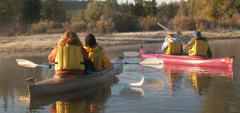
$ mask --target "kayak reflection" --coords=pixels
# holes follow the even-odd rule
[[[234,79],[233,74],[233,69],[231,68],[221,68],[203,67],[195,67],[191,66],[175,65],[165,64],[163,68],[163,69],[165,73],[168,77],[168,84],[170,92],[170,95],[173,95],[179,88],[180,90],[180,86],[183,82],[183,76],[189,75],[189,79],[185,79],[184,81],[186,81],[183,83],[189,83],[195,88],[199,95],[202,95],[204,92],[203,88],[207,88],[209,87],[211,78],[216,77],[225,77],[227,81],[232,80]]]
[[[42,107],[42,106],[51,105],[50,112],[53,113],[66,113],[85,112],[99,112],[105,109],[106,108],[99,108],[99,106],[104,105],[107,100],[108,102],[108,99],[111,93],[111,85],[117,82],[119,80],[116,78],[104,83],[93,87],[72,92],[65,93],[54,95],[40,97],[36,98],[32,98],[30,99],[28,94],[28,98],[25,98],[22,96],[19,97],[18,104],[24,104],[24,106],[29,107],[30,112],[31,111],[36,111]],[[28,105],[27,103],[26,101],[28,101]]]
[[[221,76],[226,77],[232,80],[234,78],[233,73],[233,69],[231,68],[225,68],[209,67],[198,67],[190,66],[176,65],[164,64],[163,70],[164,69],[179,70],[184,71],[182,72],[188,73],[199,74],[209,76]]]

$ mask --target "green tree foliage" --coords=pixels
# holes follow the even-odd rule
[[[137,2],[134,8],[134,13],[135,17],[138,17],[145,16],[145,13],[143,5],[142,5],[138,3]]]
[[[25,22],[26,23],[30,23],[30,24],[34,22],[39,20],[40,18],[41,9],[42,7],[41,0],[27,0],[24,2],[23,11],[23,19]]]
[[[156,8],[157,5],[156,0],[151,0],[153,1],[146,1],[144,4],[144,8],[146,16],[147,15],[156,15],[157,11],[157,6]]]
[[[43,8],[42,13],[44,18],[42,19],[46,19],[50,21],[59,22],[64,22],[66,19],[66,15],[64,7],[59,0],[44,0],[43,2],[42,0]]]
[[[132,3],[128,5],[128,11],[127,12],[131,15],[135,15],[135,7]]]
[[[113,22],[115,23],[115,30],[119,32],[128,32],[135,31],[139,30],[139,23],[137,19],[132,15],[128,14],[125,14],[117,12],[118,13],[116,13],[111,17]]]
[[[108,15],[112,15],[113,14],[117,11],[118,5],[117,0],[105,0],[104,4],[104,8],[103,15],[107,17]]]
[[[21,0],[0,0],[0,25],[4,23],[10,23],[15,22],[13,23],[18,22],[19,22],[20,18],[22,17],[22,13],[21,10],[23,5],[23,1]]]
[[[97,31],[101,34],[104,33],[112,33],[114,30],[114,23],[113,23],[111,18],[106,18],[103,16],[101,16],[99,21],[96,23],[96,27]]]
[[[146,16],[144,8],[144,0],[134,0],[135,4],[134,11],[134,13],[133,13],[135,17],[137,17]]]
[[[87,9],[85,11],[85,17],[86,21],[87,21],[93,24],[94,23],[98,21],[99,21],[103,11],[102,12],[103,9],[101,3],[97,1],[92,1],[94,2],[90,2],[87,6]]]
[[[178,2],[170,2],[168,5],[166,2],[162,2],[162,4],[158,6],[158,12],[160,12],[160,14],[165,15],[167,18],[172,19],[173,18],[178,14],[179,4]]]

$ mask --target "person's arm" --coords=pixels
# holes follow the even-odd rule
[[[191,41],[183,46],[183,50],[186,50],[184,51],[189,50],[194,46],[195,43],[195,40],[191,40]]]
[[[81,47],[81,50],[83,55],[84,61],[88,60],[89,58],[89,54],[85,48]]]
[[[102,64],[106,70],[108,68],[111,66],[111,62],[110,61],[107,57],[103,51],[102,62],[103,60]]]
[[[210,48],[211,47],[208,47],[207,56],[210,58],[212,58],[212,52]]]
[[[58,46],[55,46],[53,50],[51,52],[48,57],[49,62],[54,63],[55,63],[55,59],[57,54],[58,48]]]
[[[168,48],[168,42],[166,42],[168,41],[164,42],[162,46],[162,50],[166,51]]]

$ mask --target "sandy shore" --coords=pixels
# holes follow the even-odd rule
[[[9,54],[24,53],[29,53],[48,52],[52,50],[52,49],[57,43],[60,38],[63,34],[64,33],[58,33],[54,34],[39,34],[28,36],[5,37],[0,37],[0,54],[5,54],[5,55]],[[166,31],[155,31],[153,32],[136,32],[118,33],[114,33],[106,35],[99,35],[93,34],[96,36],[97,42],[100,46],[104,47],[111,46],[125,45],[134,44],[141,44],[150,43],[163,42],[165,37],[166,36],[168,32]],[[222,38],[240,38],[240,30],[236,31],[228,31],[215,33],[207,32],[202,32],[203,36],[209,38],[207,39]],[[181,35],[177,35],[183,39],[183,40],[188,41],[192,38],[192,35],[194,31],[183,31]],[[79,37],[83,44],[84,44],[84,40],[85,36],[89,33],[77,33]]]

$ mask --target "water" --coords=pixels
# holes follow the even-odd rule
[[[239,39],[219,39],[209,41],[213,53],[213,57],[220,57],[235,56],[233,69],[220,68],[204,68],[180,66],[170,66],[159,69],[129,64],[124,66],[124,71],[129,72],[133,72],[141,74],[145,76],[145,80],[143,86],[133,87],[134,86],[125,85],[121,82],[104,84],[100,87],[93,87],[83,90],[70,92],[63,94],[32,99],[29,99],[27,87],[28,83],[27,78],[32,77],[36,77],[35,82],[41,81],[50,78],[54,74],[54,70],[47,68],[40,67],[32,68],[22,67],[16,64],[15,59],[19,58],[26,59],[38,64],[48,64],[47,57],[48,53],[43,53],[40,55],[16,55],[7,56],[1,55],[0,60],[0,113],[25,113],[32,112],[43,113],[54,112],[77,113],[99,112],[114,113],[137,113],[141,112],[160,113],[188,113],[199,112],[210,113],[215,112],[219,113],[240,112],[240,92],[239,85],[240,87],[239,73],[240,61],[238,49],[240,48]],[[117,48],[112,47],[104,49],[107,56],[112,59],[118,56],[124,56],[123,51],[135,51],[139,52],[140,45],[136,45],[131,47],[117,47],[118,51],[111,51]],[[142,46],[146,49],[154,51],[161,51],[161,44],[145,44]],[[141,62],[141,57],[139,56],[134,58],[129,58],[125,57],[124,61],[131,62]]]

